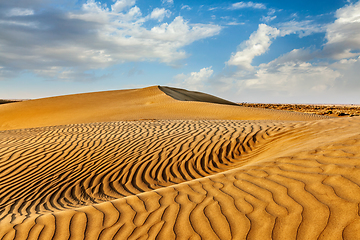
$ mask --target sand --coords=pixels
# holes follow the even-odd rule
[[[360,116],[360,105],[350,104],[335,105],[335,104],[331,105],[327,104],[271,104],[265,103],[267,104],[261,103],[239,103],[240,106],[252,107],[269,109],[288,110],[288,111],[303,112],[315,114],[322,115],[337,117],[347,117]]]
[[[255,109],[237,106],[229,102],[208,95],[158,86],[142,89],[72,95],[7,104],[0,107],[0,112],[10,114],[13,118],[1,116],[0,147],[0,239],[358,239],[360,235],[359,205],[360,201],[360,117],[344,118],[335,118],[277,110]],[[24,109],[23,120],[14,112]],[[54,107],[59,111],[45,111]],[[74,113],[77,106],[79,117]],[[97,113],[108,113],[101,117]],[[111,109],[119,111],[111,114]]]
[[[180,89],[164,87],[154,86],[149,88],[100,92],[61,96],[0,105],[0,130],[40,127],[57,125],[98,122],[153,119],[160,120],[199,119],[216,120],[220,119],[227,120],[254,120],[269,119],[278,120],[282,119],[287,120],[311,120],[325,118],[322,116],[292,112],[290,111],[282,111],[280,118],[278,110],[267,110],[254,108],[242,107],[228,101],[202,93],[192,92]]]

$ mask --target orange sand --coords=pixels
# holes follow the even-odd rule
[[[143,89],[82,94],[35,100],[0,106],[1,125],[4,130],[0,132],[0,239],[357,239],[360,235],[360,218],[359,214],[360,192],[360,118],[331,118],[277,110],[253,109],[234,105],[230,102],[207,95],[183,90],[163,87],[152,87]],[[157,119],[138,121],[122,120]]]
[[[307,120],[322,119],[326,117],[308,114],[281,111],[281,118],[279,115],[279,111],[242,107],[228,101],[202,93],[190,92],[185,90],[165,87],[154,86],[142,89],[124,90],[71,95],[40,99],[1,105],[0,106],[0,130],[38,127],[69,124],[114,121],[155,119],[159,120],[188,119],[202,119],[249,120],[272,119],[277,120],[281,119],[286,120]],[[182,98],[183,101],[176,100]]]

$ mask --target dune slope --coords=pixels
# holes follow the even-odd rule
[[[360,234],[359,204],[360,200],[360,117],[342,119],[327,119],[316,121],[273,121],[183,120],[128,121],[78,124],[27,129],[0,131],[0,239],[212,239],[356,239]]]
[[[123,90],[70,95],[39,99],[9,104],[0,105],[0,130],[18,129],[69,124],[116,121],[156,119],[156,120],[195,119],[248,120],[273,119],[274,120],[291,120],[295,121],[325,119],[326,117],[309,114],[292,112],[242,107],[228,101],[206,94],[179,89],[155,86],[142,89]]]

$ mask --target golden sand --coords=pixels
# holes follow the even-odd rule
[[[0,130],[4,130],[81,123],[133,120],[147,120],[151,119],[164,120],[172,120],[179,119],[186,120],[190,119],[237,120],[258,120],[262,119],[281,120],[312,120],[326,118],[322,116],[284,111],[258,109],[254,108],[242,107],[228,101],[202,93],[192,92],[180,89],[154,86],[142,89],[123,90],[70,95],[42,99],[30,100],[22,102],[0,105]]]
[[[1,125],[0,138],[0,239],[357,239],[360,235],[360,218],[359,214],[360,194],[360,118],[331,118],[302,113],[241,107],[230,102],[207,95],[178,89],[162,87],[73,95],[35,100],[0,106]],[[23,110],[23,115],[16,112]]]

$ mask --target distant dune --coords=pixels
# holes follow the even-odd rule
[[[331,118],[287,111],[246,108],[216,97],[202,93],[167,87],[151,87],[143,89],[127,90],[72,95],[35,100],[1,106],[0,112],[13,116],[1,120],[3,128],[14,129],[0,131],[0,239],[225,239],[358,239],[360,235],[360,117],[344,118]]]
[[[10,104],[0,105],[0,130],[38,127],[69,124],[98,122],[132,120],[139,120],[154,119],[158,120],[193,119],[211,119],[234,120],[259,120],[263,119],[284,120],[312,120],[324,118],[324,117],[310,114],[252,108],[242,107],[230,102],[207,94],[188,91],[180,89],[154,86],[142,89],[124,90],[78,94],[32,100]]]

